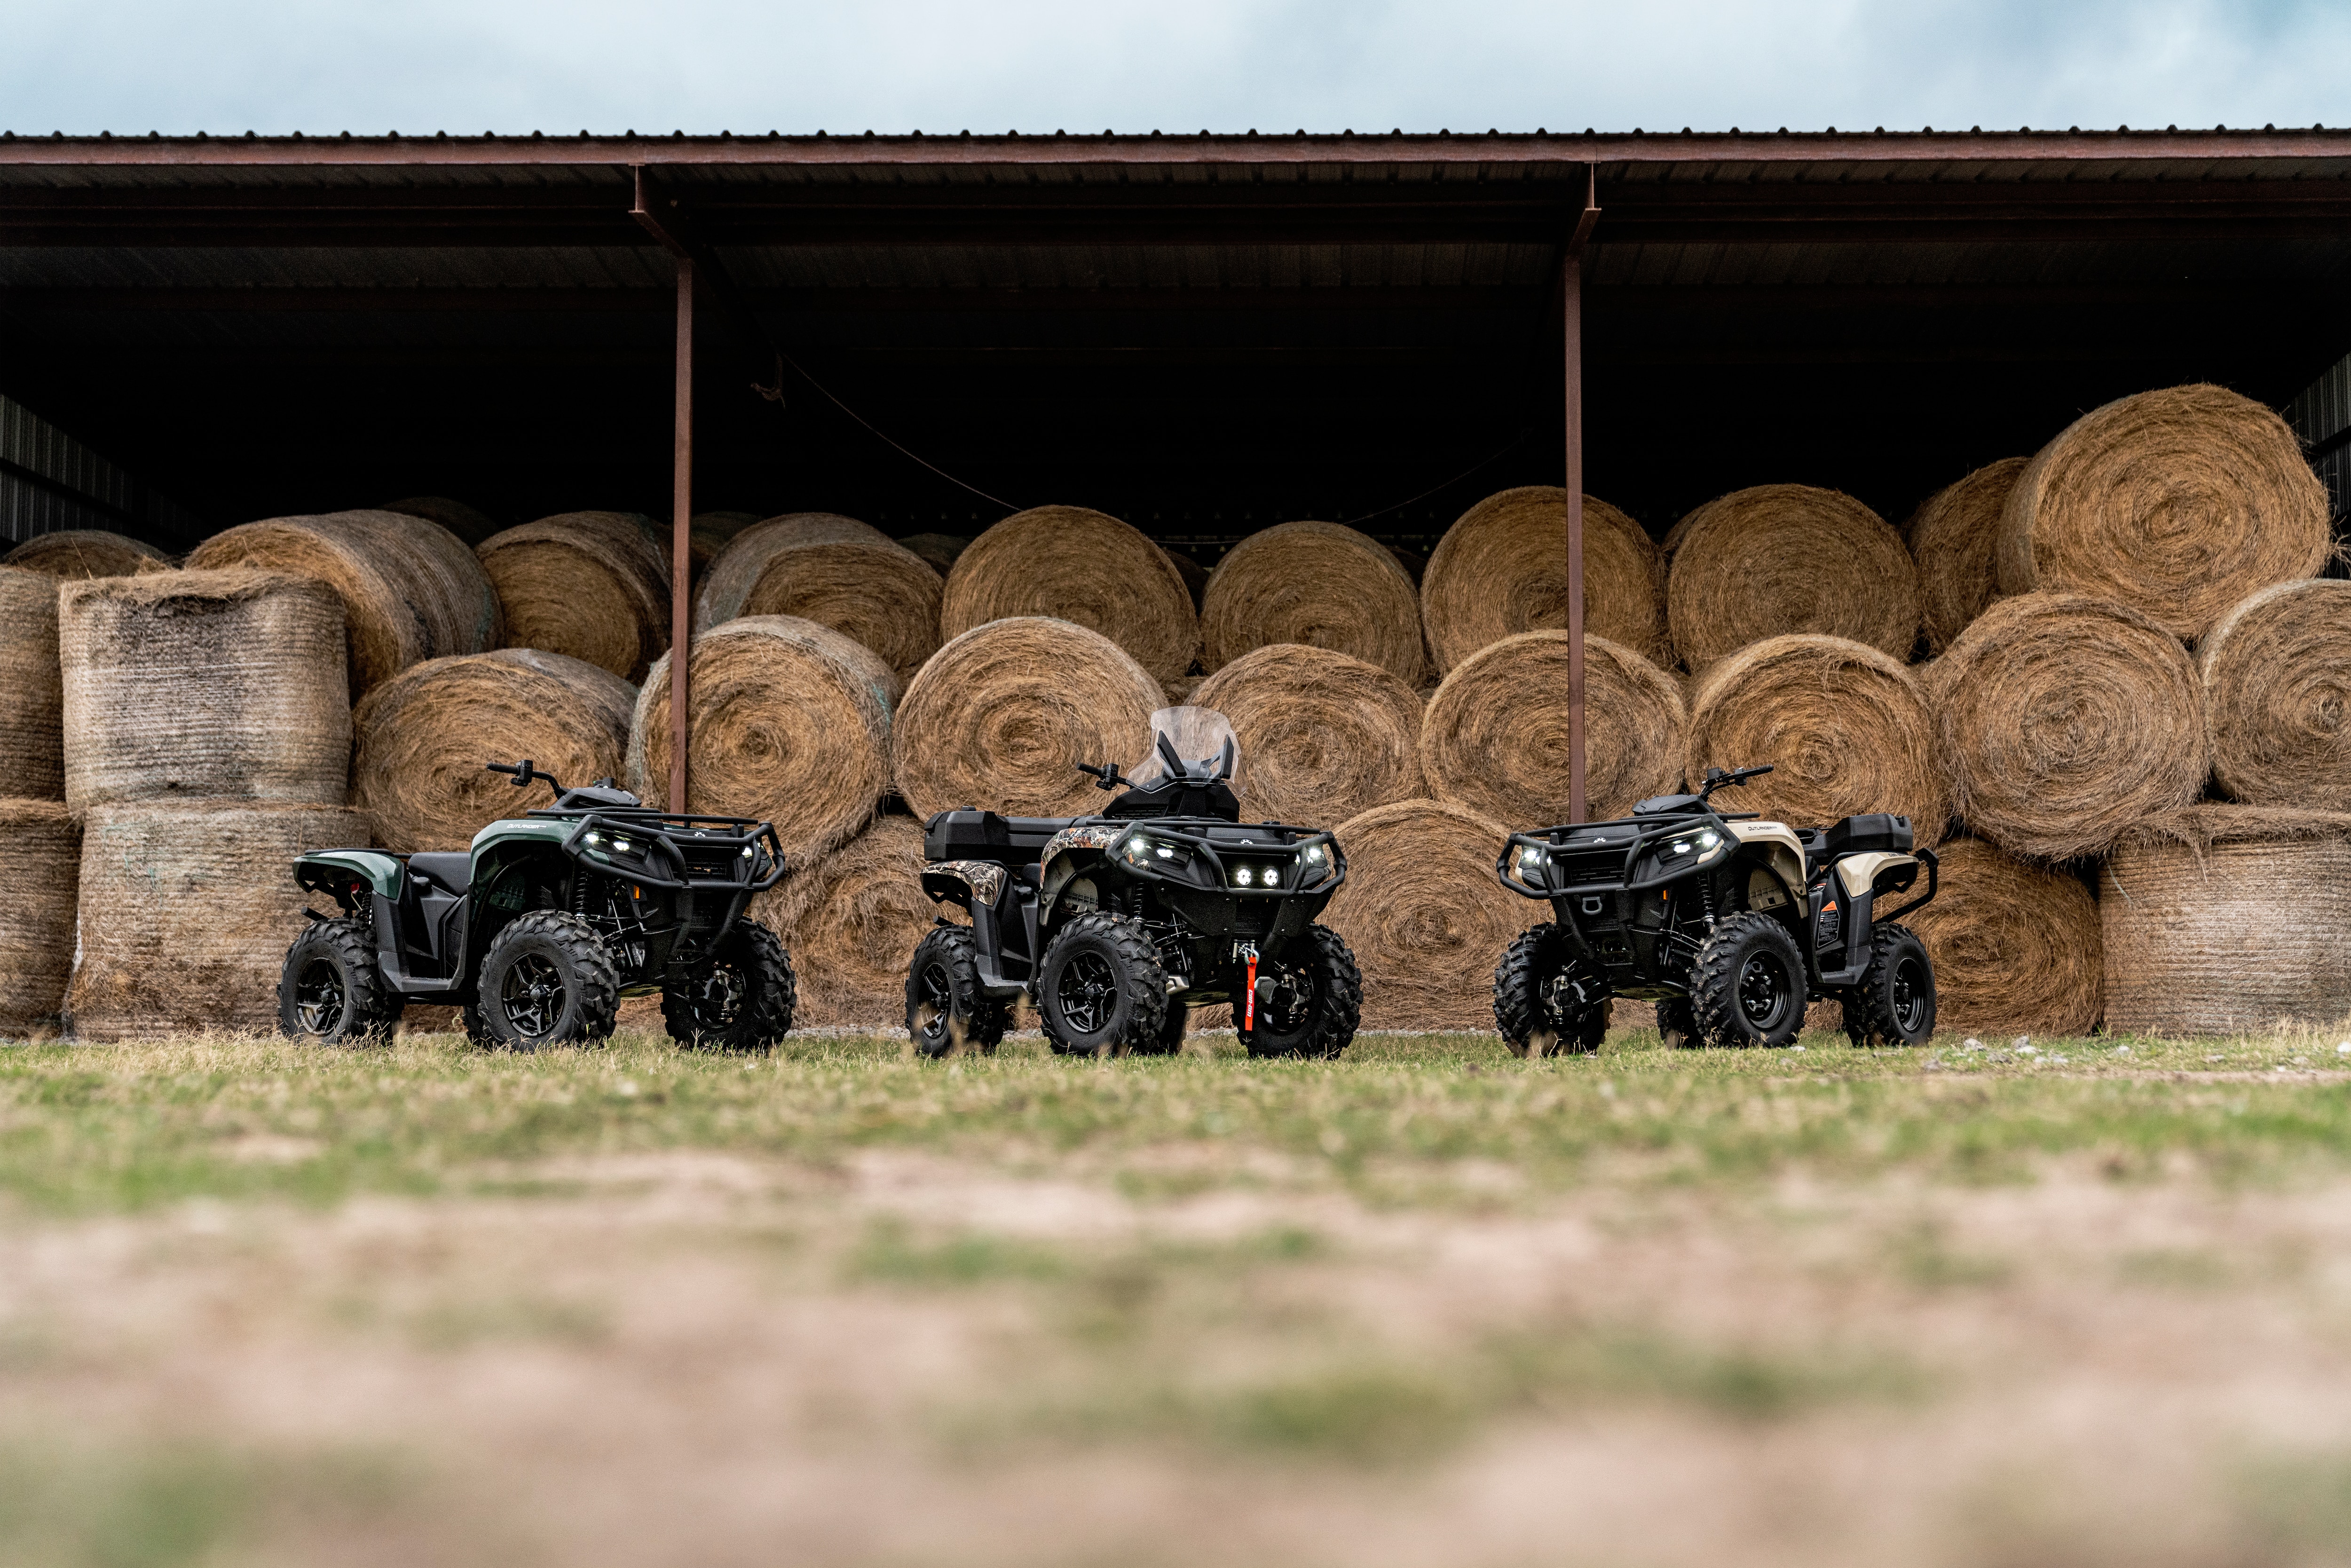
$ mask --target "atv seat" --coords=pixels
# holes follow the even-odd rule
[[[1850,816],[1814,833],[1803,834],[1809,871],[1814,871],[1843,856],[1864,852],[1910,853],[1914,847],[1914,832],[1908,817],[1896,814],[1873,813]]]
[[[926,859],[934,862],[963,859],[989,861],[1015,866],[1038,864],[1046,841],[1068,825],[1068,820],[1006,817],[987,810],[956,810],[935,814],[926,824],[924,847]]]
[[[471,852],[414,852],[406,858],[408,867],[444,889],[462,894],[469,889],[471,872]]]

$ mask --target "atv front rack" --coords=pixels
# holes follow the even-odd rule
[[[570,857],[594,862],[601,870],[646,886],[670,890],[719,888],[760,893],[774,887],[788,870],[773,824],[739,818],[643,812],[586,812],[561,843],[562,852]],[[692,835],[699,847],[734,852],[763,846],[771,868],[765,876],[735,880],[696,874],[684,847],[671,830]],[[622,855],[585,842],[590,833],[643,841],[648,852],[658,852],[677,873],[673,877],[647,865],[630,864]],[[756,854],[744,859],[748,868],[756,868],[760,861]],[[732,830],[713,835],[711,828]]]

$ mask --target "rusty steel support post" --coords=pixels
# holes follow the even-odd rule
[[[1568,601],[1570,759],[1569,821],[1579,824],[1587,818],[1584,635],[1583,376],[1581,316],[1581,274],[1583,246],[1598,215],[1595,166],[1587,165],[1587,195],[1560,270],[1564,391],[1567,596]]]
[[[690,539],[693,442],[694,308],[695,263],[681,256],[677,260],[676,331],[674,355],[674,511],[670,655],[672,760],[669,791],[670,810],[681,812],[688,810],[687,781],[691,559]]]

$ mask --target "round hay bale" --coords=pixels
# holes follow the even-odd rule
[[[1823,633],[1863,643],[1906,661],[1916,644],[1919,618],[1916,566],[1897,532],[1865,505],[1838,491],[1783,483],[1743,489],[1708,502],[1685,518],[1667,579],[1667,607],[1673,644],[1690,669],[1698,671],[1752,643],[1790,632]]]
[[[0,1040],[53,1036],[57,1030],[72,966],[80,832],[60,800],[0,799],[0,834],[5,834],[8,853],[0,862]]]
[[[854,835],[872,817],[888,781],[893,706],[902,690],[894,675],[872,652],[829,628],[787,616],[738,618],[694,637],[690,656],[687,811],[771,821],[789,862],[796,865],[830,852]],[[628,787],[648,802],[669,810],[672,743],[668,659],[665,653],[650,673],[635,705],[627,753]]]
[[[1433,793],[1524,831],[1568,820],[1570,774],[1568,670],[1571,641],[1564,632],[1532,632],[1507,638],[1472,654],[1448,674],[1428,704],[1419,739],[1422,768]],[[1675,680],[1637,653],[1602,638],[1584,639],[1587,818],[1604,821],[1625,816],[1638,800],[1680,788],[1686,752],[1686,710]]]
[[[2205,804],[2137,822],[2118,840],[2102,870],[2099,904],[2105,949],[2106,1027],[2114,1033],[2220,1035],[2271,1028],[2284,1020],[2333,1025],[2351,1011],[2351,946],[2342,936],[2351,921],[2351,814]]]
[[[469,547],[477,547],[500,530],[500,525],[487,515],[464,502],[444,497],[424,495],[385,503],[374,509],[423,518],[446,528]]]
[[[291,862],[311,850],[368,845],[365,819],[356,811],[326,805],[256,805],[249,801],[126,802],[93,808],[84,819],[73,970],[66,1008],[71,1031],[81,1040],[105,1041],[204,1031],[276,1031],[277,984],[287,947],[306,925],[302,911],[313,900],[292,879]]]
[[[1348,861],[1348,877],[1326,909],[1322,921],[1341,934],[1353,952],[1364,980],[1363,1026],[1375,1029],[1492,1031],[1491,975],[1504,947],[1520,931],[1552,918],[1548,905],[1508,892],[1496,880],[1492,867],[1508,835],[1502,825],[1461,805],[1420,799],[1376,808],[1339,826],[1335,833]]]
[[[1209,570],[1188,554],[1162,548],[1164,551],[1181,575],[1196,612],[1202,606],[1210,574]]]
[[[653,520],[638,514],[590,511],[555,515],[506,530],[483,542],[476,552],[504,609],[506,646],[536,649],[586,661],[635,684],[668,645],[671,598],[667,563]]]
[[[744,531],[705,577],[696,599],[695,626],[705,629],[741,616],[789,615],[829,627],[874,651],[903,682],[910,679],[939,645],[939,610],[945,586],[938,573],[919,557],[863,524],[820,514],[774,519]]]
[[[1204,667],[1212,673],[1257,648],[1278,644],[1301,644],[1334,651],[1388,670],[1408,686],[1419,684],[1426,672],[1418,597],[1409,578],[1387,549],[1354,529],[1330,523],[1301,521],[1279,525],[1246,538],[1228,552],[1207,581],[1201,622]]]
[[[351,715],[358,745],[352,769],[352,804],[368,814],[375,843],[402,852],[465,850],[481,827],[548,800],[543,791],[519,796],[507,778],[487,772],[486,763],[528,758],[569,785],[622,775],[637,690],[604,668],[564,655],[528,648],[425,661],[371,690]]]
[[[1910,817],[1918,844],[1930,846],[1942,839],[1950,806],[1933,712],[1907,668],[1875,648],[1837,637],[1797,634],[1766,639],[1714,665],[1700,685],[1690,716],[1687,778],[1700,779],[1708,768],[1771,765],[1775,770],[1722,797],[1729,808],[1804,827],[1823,826],[1854,813],[1889,812]]]
[[[1697,514],[1695,509],[1677,519],[1658,542],[1658,549],[1661,570],[1669,570],[1672,559],[1677,552]]]
[[[1051,617],[1078,624],[1113,640],[1155,679],[1165,682],[1187,673],[1198,651],[1198,621],[1181,573],[1160,548],[1128,524],[1104,514],[1076,507],[1049,506],[1014,514],[986,530],[960,557],[947,579],[941,613],[941,636],[951,640],[989,622],[1016,617]]]
[[[1279,643],[1247,653],[1206,679],[1192,700],[1229,718],[1240,744],[1236,789],[1246,814],[1252,819],[1324,827],[1379,806],[1423,795],[1419,747],[1423,705],[1416,693],[1388,670],[1337,651]]]
[[[131,575],[142,567],[169,566],[169,557],[157,548],[117,533],[97,530],[63,530],[37,536],[16,547],[0,559],[0,564],[62,579],[76,579]]]
[[[2004,502],[2029,459],[2012,456],[1977,469],[1923,500],[1902,528],[1917,568],[1924,634],[1930,653],[1938,653],[1999,595],[1994,562]]]
[[[1417,590],[1424,580],[1428,557],[1400,546],[1387,545],[1384,547],[1405,572]]]
[[[1430,555],[1421,584],[1421,607],[1429,648],[1442,675],[1480,649],[1509,636],[1533,630],[1563,630],[1568,622],[1564,488],[1545,486],[1510,489],[1481,500],[1452,525]],[[1640,526],[1614,506],[1587,494],[1583,499],[1585,632],[1662,663],[1670,661],[1659,597],[1661,580],[1656,547]]]
[[[342,801],[348,790],[351,735],[342,605],[329,588],[310,579],[235,570],[96,579],[64,584],[58,601],[65,800],[78,815],[102,803],[175,798],[305,802]]]
[[[760,514],[731,510],[716,510],[693,514],[689,520],[689,562],[692,578],[697,581],[734,538],[760,520]],[[674,525],[656,524],[665,560],[671,552]]]
[[[918,820],[953,808],[978,808],[1016,815],[1066,816],[1094,810],[1106,800],[1075,764],[1115,762],[1124,768],[1142,761],[1150,744],[1150,716],[1166,703],[1163,688],[1115,643],[1088,628],[1043,617],[1018,617],[987,623],[952,639],[924,668],[907,691],[893,737],[894,777],[899,790]]]
[[[943,580],[947,576],[956,561],[970,542],[967,538],[936,533],[926,533],[905,537],[896,541],[900,546],[912,551],[930,564]]]
[[[1163,683],[1163,690],[1169,706],[1193,706],[1197,691],[1208,677],[1196,675],[1186,675]]]
[[[2215,780],[2229,795],[2244,803],[2351,811],[2351,581],[2307,580],[2265,589],[2239,604],[2204,638],[2199,659],[2210,736]]]
[[[504,625],[497,595],[475,552],[446,528],[427,520],[391,512],[365,510],[268,519],[231,528],[202,543],[186,562],[194,570],[246,567],[318,580],[329,585],[344,602],[351,695],[354,699],[400,670],[428,658],[486,651],[500,644]]]
[[[51,800],[63,800],[62,702],[57,621],[58,580],[46,573],[0,566],[0,796]]]
[[[905,1016],[904,986],[912,950],[941,915],[964,925],[968,919],[955,906],[934,904],[918,881],[925,863],[922,824],[904,817],[884,815],[836,852],[792,873],[755,904],[753,914],[785,938],[799,981],[797,1023],[837,1027],[903,1027]]]
[[[2099,908],[2086,883],[2071,871],[2036,866],[1983,841],[1959,838],[1939,848],[1938,892],[1933,902],[1904,917],[1928,947],[1935,967],[1938,1029],[1987,1034],[2076,1037],[2088,1034],[2102,1015],[2105,971]]]
[[[2057,435],[2022,471],[2005,503],[1997,557],[2001,591],[2073,591],[2111,599],[2139,611],[2180,638],[2198,639],[2231,607],[2263,586],[2317,574],[2332,550],[2327,497],[2290,427],[2273,410],[2222,387],[2197,383],[2141,393],[2091,410]]]
[[[2099,852],[2141,818],[2189,805],[2202,793],[2209,753],[2200,683],[2179,642],[2152,620],[2123,605],[2078,594],[2037,593],[2000,601],[1971,624],[1937,662],[1930,685],[1941,694],[1938,714],[1941,753],[1951,783],[1953,808],[1972,832],[2030,858],[2059,860]]]

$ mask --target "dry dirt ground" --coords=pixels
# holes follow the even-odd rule
[[[1362,1064],[908,1062],[880,1041],[775,1068],[675,1061],[658,1043],[483,1066],[452,1042],[409,1044],[381,1070],[235,1042],[192,1053],[40,1050],[0,1088],[0,1560],[26,1563],[1134,1564],[2241,1564],[2351,1563],[2351,1171],[2333,1121],[2351,1087],[2310,1040],[2137,1052],[2079,1041],[2063,1067],[1972,1066],[1957,1042],[1897,1061],[1816,1044],[1804,1071],[1628,1049],[1576,1062],[1519,1064],[1476,1042],[1367,1041]],[[2022,1126],[2017,1160],[1839,1152],[1834,1124],[1966,1126]],[[400,1107],[517,1093],[577,1108],[594,1085],[623,1106],[526,1139]],[[810,1104],[863,1083],[960,1108],[958,1127],[901,1134],[849,1103],[820,1137]],[[2233,1125],[2295,1126],[2292,1157],[2229,1157]],[[1035,1119],[1072,1093],[1133,1106],[1117,1124]],[[202,1155],[127,1186],[134,1155],[200,1136]],[[1575,1153],[1476,1133],[1553,1119]],[[1290,1092],[1337,1112],[1295,1124],[1251,1110]],[[1468,1133],[1411,1145],[1411,1123],[1451,1106]],[[2140,1119],[2071,1140],[2057,1130],[2120,1105]]]

